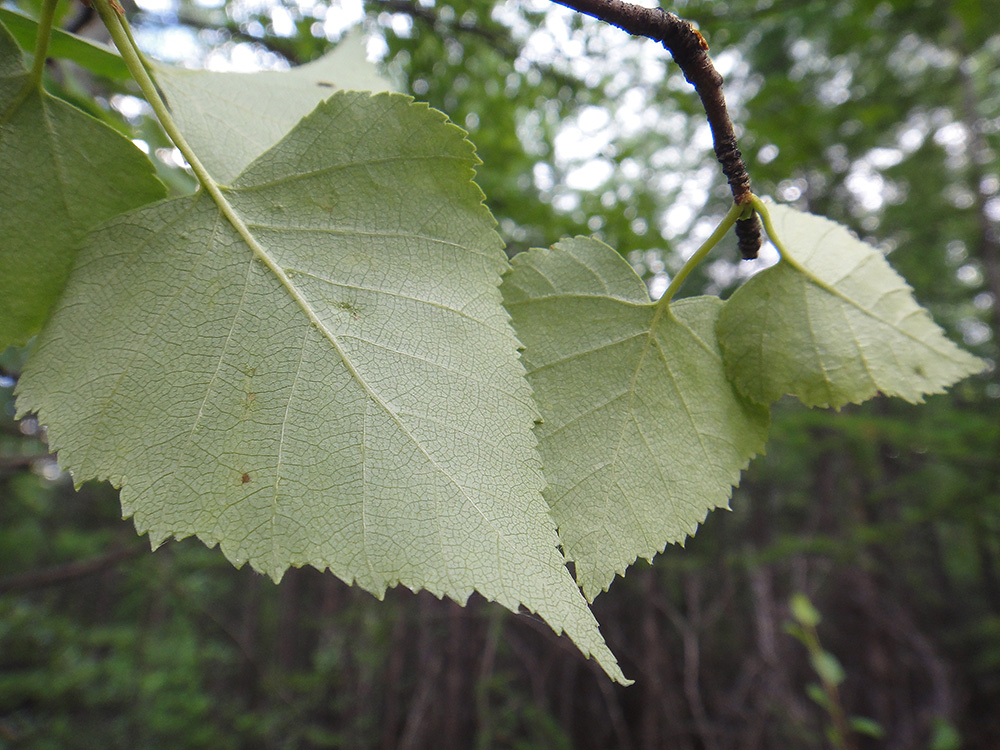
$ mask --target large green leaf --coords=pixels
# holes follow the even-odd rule
[[[18,412],[35,411],[49,428],[50,443],[77,482],[96,476],[120,486],[123,509],[156,545],[171,535],[218,543],[228,558],[279,579],[288,566],[315,565],[378,595],[397,583],[464,601],[475,590],[515,611],[522,604],[568,635],[615,679],[624,680],[559,552],[556,530],[540,492],[542,480],[532,429],[536,414],[498,287],[506,259],[479,190],[471,181],[475,159],[471,145],[442,114],[400,95],[344,93],[326,101],[225,191],[230,218],[204,193],[152,206],[104,225],[87,243],[62,301],[26,366],[18,387]]]
[[[86,231],[107,218],[162,197],[166,193],[145,156],[127,140],[107,126],[31,84],[20,51],[9,34],[0,26],[0,225],[0,351],[10,345],[23,344],[38,331],[66,280],[78,243]]]
[[[911,287],[891,268],[881,252],[852,236],[846,228],[827,219],[780,206],[768,208],[779,240],[783,246],[781,262],[751,279],[733,294],[720,315],[718,332],[729,376],[743,394],[765,404],[791,393],[810,406],[839,406],[862,402],[879,392],[920,403],[925,395],[939,393],[958,380],[982,370],[984,363],[953,344],[913,297]]]
[[[321,101],[338,90],[389,91],[394,87],[366,60],[363,37],[347,36],[333,51],[315,61],[288,71],[265,71],[254,73],[228,73],[188,70],[157,64],[154,74],[180,129],[212,176],[222,184],[229,184],[257,157],[272,146]]]
[[[558,525],[566,556],[575,562],[578,581],[591,601],[640,556],[650,559],[669,542],[683,542],[713,508],[727,505],[733,487],[752,456],[764,448],[769,410],[740,399],[726,379],[713,328],[722,303],[715,297],[691,298],[666,307],[651,304],[645,285],[619,253],[595,239],[578,238],[516,256],[502,289],[517,333],[525,347],[524,359],[543,419],[537,430],[547,484],[545,495]]]

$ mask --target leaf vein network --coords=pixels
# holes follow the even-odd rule
[[[810,340],[817,365],[817,368],[822,375],[825,385],[828,401],[833,401],[835,394],[834,386],[820,349],[819,338],[816,333],[813,323],[813,317],[810,302],[810,297],[807,286],[803,283],[802,290],[803,309],[806,324],[805,328],[810,332]]]
[[[385,412],[428,463],[445,478],[476,511],[498,537],[503,538],[509,549],[523,556],[523,551],[518,549],[506,536],[501,528],[491,520],[475,500],[450,472],[446,470],[414,435],[397,412],[377,394],[374,389],[361,374],[351,359],[344,350],[337,335],[332,332],[311,310],[310,318],[334,348],[352,376],[375,404]],[[309,306],[299,295],[299,303]],[[284,275],[276,266],[273,270]]]
[[[384,351],[427,364],[445,372],[460,376],[469,382],[475,383],[485,388],[494,391],[498,390],[493,384],[444,364],[412,353],[403,351],[356,335],[348,334],[339,334],[338,339],[358,341]],[[505,395],[514,395],[505,392]]]
[[[425,241],[450,247],[485,258],[493,262],[498,260],[497,254],[479,250],[466,244],[438,237],[403,231],[380,231],[362,230],[351,227],[299,227],[283,225],[271,225],[258,222],[247,222],[246,227],[288,234],[301,233],[309,233],[364,237],[373,237],[399,239],[411,239]]]
[[[625,417],[622,421],[611,462],[612,466],[612,482],[617,488],[619,484],[620,457],[625,440],[625,434],[628,423],[636,421],[633,405],[636,393],[639,374],[642,369],[645,358],[655,338],[654,329],[658,321],[661,308],[657,308],[654,312],[649,327],[640,333],[647,338],[640,352],[631,378],[629,383],[627,404],[625,408]],[[629,493],[621,493],[629,512],[640,530],[645,544],[649,546],[650,542],[644,525]],[[610,501],[610,496],[606,495],[604,499],[604,505],[606,510]]]
[[[46,100],[47,94],[41,90],[37,90],[38,103],[43,115],[46,126],[46,131],[49,137],[53,166],[58,185],[58,194],[64,210],[64,215],[72,218],[75,213],[70,196],[71,190],[65,164],[65,157],[58,147],[60,143],[52,118],[51,106],[55,106],[55,101],[50,105]],[[79,226],[79,222],[73,218],[72,223],[75,229]]]
[[[299,181],[305,181],[315,177],[321,176],[344,170],[387,164],[397,165],[403,162],[427,162],[440,163],[444,161],[452,161],[467,167],[471,173],[475,171],[468,166],[469,161],[467,156],[448,154],[427,154],[429,155],[397,156],[381,157],[329,165],[316,169],[291,173],[286,175],[248,184],[240,184],[239,179],[248,174],[253,174],[251,165],[236,181],[232,190],[244,193],[256,192]],[[469,186],[475,184],[469,181]]]
[[[613,340],[596,347],[586,349],[572,353],[551,362],[547,362],[543,365],[531,368],[530,373],[531,375],[563,364],[572,360],[585,357],[647,335],[649,331],[641,330],[622,338]]]
[[[496,333],[508,334],[506,329],[493,327],[486,322],[478,319],[461,310],[454,308],[442,303],[409,295],[394,291],[351,283],[341,282],[321,276],[311,272],[289,267],[286,271],[298,276],[304,276],[340,288],[388,296],[399,299],[427,305],[457,315]]]
[[[818,277],[806,268],[796,264],[797,269],[806,277],[806,281],[823,291],[840,299],[874,321],[892,330],[940,356],[953,360],[951,354],[935,347],[913,333],[900,328],[901,321],[894,323],[877,314],[872,310],[864,306],[859,302]],[[888,290],[882,295],[885,296],[894,290]],[[919,308],[910,314],[919,313]]]
[[[185,448],[193,441],[194,435],[204,415],[204,410],[223,365],[238,322],[243,311],[252,275],[255,258],[252,254],[246,264],[246,272],[239,302],[233,315],[228,334],[219,354],[214,371],[205,387],[205,393],[185,442]],[[217,218],[212,234],[213,236],[219,234],[222,217],[221,213]],[[210,246],[216,246],[216,241],[211,241]]]
[[[872,372],[869,360],[849,314],[847,308],[841,307],[839,309],[845,324],[851,332],[851,337],[863,366],[863,367],[875,389],[878,390],[879,386],[878,381]],[[897,356],[893,347],[889,346],[889,350],[893,353],[894,358]]]
[[[134,363],[148,347],[136,347],[130,359],[122,368],[110,390],[107,399],[98,412],[95,432],[100,434],[107,412],[119,391],[122,382]],[[153,323],[160,321],[172,308],[177,301],[184,287],[183,283],[173,286],[173,294],[171,299],[154,319]],[[187,208],[171,221],[166,223],[161,230],[171,228],[188,216],[196,207],[198,199],[189,201]],[[142,336],[143,340],[148,339],[159,328],[155,325],[149,325],[146,333]],[[127,255],[134,256],[140,254],[145,248],[137,242],[133,250]],[[87,462],[89,451],[86,451],[81,461],[81,466]],[[193,266],[188,266],[186,275],[188,279],[193,272]]]
[[[575,415],[564,423],[550,432],[545,433],[545,439],[550,439],[554,437],[575,424],[600,411],[611,405],[615,402],[629,395],[629,390],[626,389],[601,402],[594,402],[594,404],[582,412]]]
[[[272,553],[275,559],[279,559],[278,540],[274,527],[274,520],[278,513],[278,506],[279,486],[282,475],[282,465],[284,458],[286,431],[289,420],[289,413],[301,373],[309,336],[312,329],[309,325],[304,331],[299,349],[299,356],[286,401],[281,423],[275,462],[275,473],[271,501],[272,512],[270,521],[271,525]]]
[[[675,374],[670,365],[669,360],[658,338],[654,336],[653,341],[668,376],[672,389],[676,394],[683,408],[684,413],[691,424],[692,430],[696,436],[707,466],[713,464],[711,451],[705,444],[704,435],[698,427],[695,417]]]

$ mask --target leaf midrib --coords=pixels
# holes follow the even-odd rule
[[[900,324],[889,321],[864,306],[858,301],[849,296],[819,277],[794,258],[789,256],[783,256],[782,262],[787,263],[788,267],[802,274],[806,282],[831,295],[841,300],[872,320],[892,330],[940,356],[956,364],[960,363],[949,353],[941,350],[931,345],[923,339],[900,327],[901,322],[916,314],[920,314],[919,307],[908,313],[900,320]],[[882,293],[880,300],[890,294],[898,291],[901,287],[897,286]],[[843,278],[850,278],[849,274]],[[817,338],[814,333],[812,338]],[[855,341],[857,346],[860,342]]]
[[[233,227],[259,260],[271,271],[312,323],[330,343],[354,380],[359,384],[366,395],[384,411],[425,458],[460,494],[472,506],[495,535],[510,550],[523,554],[523,550],[517,548],[468,493],[465,487],[432,457],[406,426],[397,414],[376,393],[362,376],[340,345],[337,338],[323,323],[280,266],[257,240],[237,210],[227,199],[217,183],[205,184],[206,190],[216,204],[223,216]]]

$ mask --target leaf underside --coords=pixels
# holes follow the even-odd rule
[[[252,73],[234,73],[182,69],[160,64],[153,68],[156,80],[163,91],[176,123],[193,149],[215,180],[228,186],[255,159],[271,147],[322,101],[338,91],[352,90],[382,92],[394,89],[389,81],[380,76],[375,66],[366,60],[364,41],[360,35],[348,35],[333,51],[310,63],[285,71],[263,71]]]
[[[523,357],[543,420],[536,429],[548,486],[544,493],[560,531],[566,556],[575,562],[578,583],[591,601],[640,556],[650,559],[670,542],[684,542],[712,508],[727,506],[732,489],[752,456],[764,449],[769,410],[739,398],[725,376],[713,328],[722,303],[715,297],[688,298],[658,312],[640,278],[617,252],[595,239],[580,237],[516,256],[503,285],[505,301],[525,350]]]
[[[162,197],[166,193],[147,158],[124,137],[97,120],[37,88],[24,92],[28,76],[20,51],[6,30],[0,25],[0,221],[0,351],[11,345],[23,345],[39,330],[63,286],[84,233],[103,220]]]
[[[983,369],[984,363],[950,341],[913,297],[912,290],[890,266],[881,252],[852,236],[846,228],[827,219],[776,205],[768,209],[785,250],[781,262],[748,280],[725,304],[717,328],[729,376],[744,395],[760,403],[770,403],[789,393],[810,406],[840,406],[864,401],[880,392],[916,403]]]
[[[625,681],[557,547],[559,539],[540,490],[542,481],[531,428],[536,414],[497,284],[506,261],[479,189],[471,181],[476,160],[470,143],[439,113],[400,95],[335,94],[246,170],[224,195],[248,230],[239,233],[204,193],[161,203],[107,224],[89,238],[60,305],[28,362],[18,386],[18,412],[36,411],[75,481],[105,477],[121,488],[123,510],[156,545],[169,536],[196,535],[209,545],[219,543],[227,558],[279,578],[287,567],[311,564],[379,595],[395,583],[463,601],[475,590],[515,611],[523,604],[570,637],[614,678]]]

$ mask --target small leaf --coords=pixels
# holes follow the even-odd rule
[[[783,250],[781,262],[750,279],[731,296],[719,318],[718,333],[730,378],[744,395],[761,403],[771,403],[785,394],[795,395],[809,406],[840,406],[864,401],[880,392],[916,403],[983,369],[984,363],[953,344],[912,296],[912,290],[877,250],[852,236],[847,229],[829,220],[781,206],[768,207]]]
[[[814,628],[820,623],[821,619],[820,614],[807,596],[801,593],[794,593],[790,600],[790,608],[793,616],[797,622],[804,626]]]
[[[876,738],[881,738],[885,736],[885,731],[881,724],[873,719],[867,717],[855,716],[848,720],[851,727],[857,733]]]
[[[817,674],[826,684],[839,685],[845,678],[844,670],[835,656],[829,652],[821,650],[810,654],[810,660],[813,667]]]
[[[99,43],[56,28],[52,28],[48,51],[50,57],[68,59],[97,75],[117,80],[131,80],[131,76],[126,65],[116,51]],[[6,8],[0,8],[0,21],[8,30],[21,48],[29,52],[33,51],[37,35],[38,21]]]
[[[829,711],[831,707],[829,696],[819,684],[815,683],[808,683],[805,689],[807,696],[819,706]]]
[[[933,725],[930,742],[928,746],[929,750],[960,750],[962,743],[961,733],[946,719],[939,717],[935,717],[933,721]]]
[[[26,343],[40,328],[64,284],[75,257],[77,245],[87,231],[108,218],[163,197],[165,188],[154,176],[152,164],[133,144],[109,127],[38,88],[29,86],[29,73],[23,64],[21,52],[5,29],[0,26],[0,175],[0,311],[0,349]]]
[[[670,542],[684,542],[711,509],[727,505],[732,490],[751,457],[764,448],[769,410],[739,398],[726,378],[713,329],[722,302],[712,296],[685,299],[667,308],[652,305],[644,284],[617,251],[594,239],[580,237],[516,256],[503,286],[506,305],[525,350],[523,356],[543,419],[537,430],[547,484],[545,495],[558,525],[567,558],[575,562],[578,582],[591,601],[640,556],[650,559]]]
[[[333,95],[247,170],[225,194],[231,222],[205,192],[141,209],[91,235],[57,311],[36,345],[18,384],[18,412],[36,411],[75,481],[104,477],[120,487],[123,510],[156,546],[169,536],[194,536],[277,580],[290,565],[325,568],[381,597],[387,586],[399,584],[465,602],[474,590],[516,612],[522,604],[565,632],[615,679],[625,681],[559,551],[556,529],[540,492],[542,480],[532,429],[536,414],[498,287],[506,256],[473,177],[476,161],[471,144],[442,114],[401,95],[346,93]]]
[[[228,185],[256,158],[271,147],[320,102],[338,91],[355,90],[382,92],[393,88],[366,59],[363,37],[351,35],[345,38],[333,51],[314,61],[287,71],[265,71],[253,73],[228,73],[186,70],[166,65],[155,65],[154,76],[182,133],[215,180]]]
[[[810,642],[806,631],[799,625],[790,621],[783,622],[783,631],[798,640],[804,645],[808,647]]]

